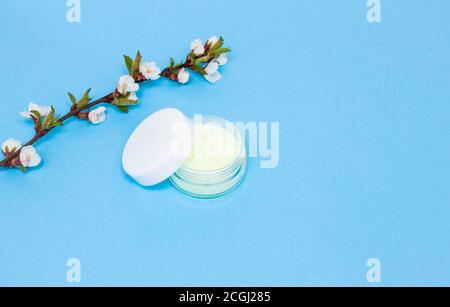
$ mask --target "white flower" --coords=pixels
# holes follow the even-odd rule
[[[178,76],[178,82],[182,84],[186,84],[189,80],[189,76],[190,77],[188,70],[187,72],[185,68],[183,68],[179,71]]]
[[[138,100],[138,98],[135,92],[130,92],[130,94],[128,98],[126,99],[136,101]]]
[[[207,44],[211,47],[215,45],[219,40],[220,39],[216,36],[212,36],[207,42]]]
[[[211,83],[213,83],[213,84],[221,80],[222,76],[218,70],[217,72],[214,72],[216,73],[209,75],[211,74],[204,75],[205,79]]]
[[[96,125],[101,123],[105,121],[106,119],[106,108],[104,107],[100,107],[98,108],[93,110],[89,112],[88,117],[88,118],[91,123]]]
[[[217,62],[220,66],[223,66],[227,64],[228,62],[228,58],[226,54],[222,54],[213,61]]]
[[[35,167],[39,165],[41,161],[41,158],[34,147],[32,146],[24,146],[21,151],[19,156],[20,160],[20,164],[21,163],[23,167]]]
[[[129,92],[135,92],[139,90],[139,84],[137,83],[135,83],[135,81],[133,77],[129,75],[124,75],[120,77],[119,82],[117,86],[117,90],[120,94],[124,95],[128,93]]]
[[[20,112],[20,114],[22,117],[30,119],[32,114],[31,111],[35,111],[39,112],[42,117],[43,117],[47,116],[50,112],[51,111],[51,107],[45,106],[41,106],[32,102],[30,102],[28,107],[28,111]]]
[[[156,80],[160,78],[161,69],[158,67],[157,67],[155,62],[146,62],[140,65],[140,73],[148,80]]]
[[[204,76],[206,80],[213,84],[221,80],[222,76],[218,70],[219,68],[219,62],[215,60],[214,60],[208,64],[205,68],[206,73]]]
[[[9,153],[19,150],[22,146],[22,143],[19,141],[11,138],[7,140],[2,144],[2,150],[5,154],[8,150]]]
[[[202,40],[198,39],[197,39],[192,42],[191,43],[191,49],[196,56],[202,55],[205,51],[204,44],[203,46]]]
[[[218,70],[219,66],[219,63],[215,61],[211,61],[205,68],[205,70],[209,76],[210,75],[215,74]]]

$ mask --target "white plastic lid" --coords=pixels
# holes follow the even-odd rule
[[[158,111],[152,114],[143,121],[134,131],[129,138],[124,150],[122,158],[122,165],[126,173],[143,186],[152,186],[162,182],[175,173],[184,163],[187,159],[191,151],[192,145],[192,123],[180,110],[173,108],[166,108]]]

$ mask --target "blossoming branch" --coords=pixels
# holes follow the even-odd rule
[[[125,55],[124,60],[129,74],[121,76],[114,91],[94,101],[90,97],[91,88],[87,90],[79,100],[72,94],[68,93],[71,103],[71,107],[67,114],[60,117],[55,115],[55,108],[51,106],[42,106],[32,103],[28,105],[28,110],[20,113],[22,117],[32,120],[34,124],[35,136],[23,145],[20,141],[10,138],[2,144],[1,148],[5,158],[0,163],[0,168],[17,168],[24,171],[29,168],[38,166],[42,159],[33,145],[52,130],[74,117],[82,120],[86,120],[95,125],[102,123],[106,118],[106,108],[100,104],[116,106],[121,111],[127,113],[130,107],[139,103],[137,95],[141,83],[149,81],[157,81],[161,76],[182,84],[188,83],[190,76],[189,71],[201,74],[211,83],[215,83],[221,79],[219,67],[227,64],[228,60],[226,55],[231,49],[223,47],[224,41],[222,37],[213,36],[204,44],[199,38],[191,43],[191,51],[182,62],[176,64],[172,57],[169,66],[162,70],[153,62],[142,62],[142,57],[139,50],[134,59]]]

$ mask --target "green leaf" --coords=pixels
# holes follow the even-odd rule
[[[130,57],[126,55],[124,55],[124,58],[127,69],[130,74],[132,73],[133,59]]]
[[[55,119],[54,113],[55,115],[55,110],[53,106],[51,106],[51,110],[47,116],[46,116],[42,125],[44,129],[48,129],[51,128],[51,125]]]
[[[119,98],[119,106],[126,106],[135,105],[139,103],[139,101],[137,100],[130,100],[125,98],[121,98],[120,100]]]
[[[121,112],[128,113],[129,111],[129,110],[128,106],[117,106],[117,107]]]
[[[137,53],[134,61],[132,65],[131,72],[129,72],[133,75],[137,74],[139,72],[139,68],[141,63],[142,57],[139,50]]]
[[[42,124],[42,128],[45,130],[51,129],[58,126],[62,125],[62,123],[55,115],[55,110],[53,106],[51,106],[51,110],[47,116],[45,118],[43,123]]]
[[[69,92],[68,94],[72,103],[72,106],[77,104],[77,102],[75,96],[71,93]]]
[[[175,63],[174,59],[173,58],[172,56],[170,59],[170,63],[169,67],[172,68],[174,67]]]
[[[118,106],[124,106],[135,105],[139,103],[139,101],[137,100],[129,100],[128,98],[124,97],[119,97],[121,98],[115,97],[112,103],[112,104]]]
[[[210,50],[213,50],[218,49],[222,47],[224,43],[224,40],[222,36],[221,36],[218,41],[215,45],[211,46]]]
[[[91,100],[89,96],[91,89],[90,87],[84,94],[80,100],[78,101],[77,106],[79,108],[86,106]]]
[[[203,75],[206,75],[207,73],[203,67],[196,65],[192,67],[193,70]]]
[[[63,124],[59,119],[55,119],[51,124],[52,129],[54,127],[61,126]]]
[[[209,55],[205,55],[207,56],[204,56],[195,60],[194,63],[195,65],[199,65],[197,64],[208,62],[211,57]]]
[[[31,116],[33,117],[40,122],[42,118],[41,114],[37,111],[36,110],[32,110],[31,112]]]
[[[230,52],[232,50],[229,48],[220,48],[213,50],[209,53],[215,57],[216,56],[218,56],[222,54]]]
[[[37,124],[37,130],[41,130],[42,126],[42,118],[41,114],[37,111],[36,110],[32,110],[31,112],[31,116],[36,120]]]

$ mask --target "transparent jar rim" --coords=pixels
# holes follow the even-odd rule
[[[232,177],[226,179],[220,182],[216,182],[211,184],[199,183],[198,182],[186,181],[186,178],[182,178],[177,173],[170,177],[170,181],[177,189],[186,194],[192,197],[203,199],[210,199],[220,197],[229,193],[237,188],[241,184],[244,179],[246,175],[247,163],[247,159],[246,157],[235,171]],[[205,187],[209,186],[211,187],[215,186],[219,186],[224,183],[234,180],[234,179],[238,179],[232,187],[231,185],[228,189],[215,193],[211,194],[199,193],[189,189],[187,189],[178,184],[177,181],[178,180],[192,185]],[[174,179],[177,178],[177,180]]]

